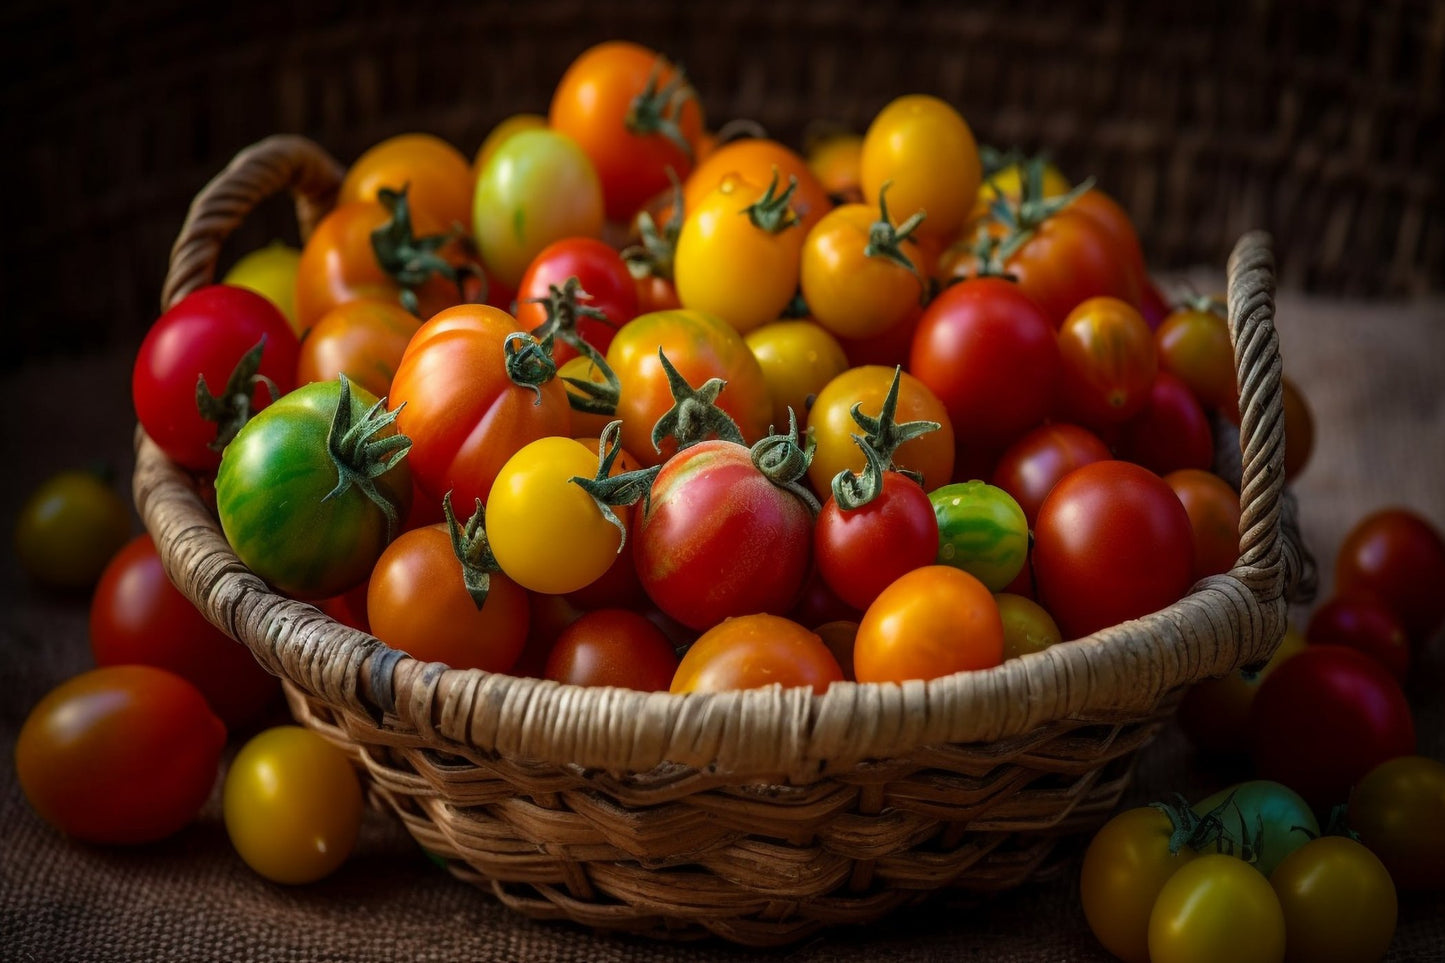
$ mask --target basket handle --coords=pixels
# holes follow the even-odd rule
[[[191,292],[213,281],[221,247],[228,236],[261,201],[286,189],[293,195],[302,240],[306,239],[322,217],[333,207],[344,172],[340,164],[312,140],[298,135],[272,135],[244,149],[195,196],[173,247],[160,299],[163,311]]]
[[[1256,230],[1241,236],[1228,259],[1228,320],[1240,389],[1241,509],[1239,559],[1232,573],[1261,598],[1292,597],[1306,586],[1309,564],[1300,545],[1292,503],[1284,491],[1285,438],[1281,378],[1282,364],[1274,321],[1275,274],[1270,235]]]

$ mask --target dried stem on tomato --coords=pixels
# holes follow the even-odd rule
[[[660,454],[662,441],[668,437],[675,438],[678,452],[712,437],[745,445],[741,431],[735,421],[716,404],[716,399],[727,383],[722,378],[712,378],[699,387],[693,388],[677,370],[659,346],[658,355],[669,382],[675,405],[654,424],[651,439],[655,450]]]
[[[921,473],[895,467],[894,455],[900,445],[942,427],[937,421],[896,422],[896,416],[901,380],[901,367],[897,367],[888,393],[877,418],[862,413],[861,403],[855,403],[850,410],[851,416],[864,433],[851,436],[864,453],[866,463],[863,472],[841,471],[832,480],[831,487],[835,501],[843,510],[853,510],[869,503],[882,492],[884,471],[897,471],[922,485]]]
[[[760,440],[750,449],[753,465],[772,483],[791,492],[805,503],[815,517],[822,510],[818,500],[800,481],[805,478],[814,453],[815,444],[800,434],[795,413],[790,406],[789,411],[789,430],[785,433],[774,433]]]
[[[660,228],[650,213],[644,210],[637,215],[639,242],[624,249],[620,254],[634,280],[644,280],[650,277],[658,277],[668,281],[673,281],[676,244],[683,224],[685,203],[681,183],[672,167],[668,165],[666,172],[672,184],[671,212],[667,221]]]
[[[240,358],[219,395],[212,394],[203,374],[198,375],[196,390],[196,404],[201,417],[216,424],[216,438],[207,445],[212,451],[221,452],[253,415],[252,400],[255,386],[259,384],[266,387],[272,402],[278,400],[280,393],[276,383],[258,371],[266,343],[266,336],[262,335],[260,341]]]
[[[475,499],[475,508],[464,528],[459,524],[451,504],[451,491],[443,495],[443,510],[453,550],[462,567],[463,582],[468,593],[478,610],[482,609],[490,589],[490,575],[501,570],[491,550],[485,534],[485,508],[480,498]]]
[[[661,135],[673,144],[689,159],[693,159],[693,148],[683,133],[679,121],[680,114],[687,102],[696,100],[696,93],[686,79],[683,68],[675,66],[672,76],[666,84],[659,87],[658,80],[667,60],[659,56],[654,65],[645,88],[632,101],[624,118],[625,128],[635,136]]]
[[[529,303],[542,304],[547,319],[532,332],[534,336],[541,338],[552,337],[571,346],[580,352],[584,352],[584,341],[579,330],[579,323],[584,318],[596,320],[610,327],[617,328],[616,324],[601,310],[584,303],[593,299],[581,286],[580,279],[574,275],[567,278],[561,285],[549,284],[547,296],[531,299]]]
[[[650,507],[650,489],[662,466],[655,466],[614,475],[610,473],[621,450],[620,437],[622,420],[615,420],[605,427],[599,441],[599,467],[595,477],[574,476],[570,480],[593,497],[605,519],[618,528],[622,535],[618,548],[618,554],[626,544],[627,527],[613,509],[618,506],[631,506],[642,500],[645,513]]]
[[[377,199],[391,215],[391,220],[371,232],[371,245],[378,264],[400,287],[400,304],[414,315],[419,315],[419,303],[414,291],[435,274],[453,282],[464,300],[465,280],[472,271],[461,271],[438,253],[440,249],[460,236],[459,231],[416,237],[407,198],[408,185],[398,190],[383,188],[378,191]]]
[[[802,222],[789,205],[798,185],[797,177],[790,174],[788,184],[781,194],[777,194],[779,170],[774,165],[772,178],[762,197],[744,210],[753,225],[770,234],[777,234]]]
[[[540,340],[527,332],[518,331],[508,335],[503,343],[504,363],[507,375],[515,385],[532,389],[536,395],[535,404],[540,404],[542,397],[540,387],[557,375],[557,367],[552,355],[553,337],[549,334]]]
[[[392,411],[385,411],[385,399],[378,400],[358,419],[353,419],[349,381],[343,373],[339,378],[340,389],[336,409],[327,437],[328,450],[338,474],[337,484],[321,501],[339,496],[354,486],[382,511],[387,520],[388,542],[395,537],[400,523],[399,507],[393,498],[377,488],[375,480],[396,466],[411,448],[412,439],[398,432],[378,438],[378,433],[394,423],[404,404]]]

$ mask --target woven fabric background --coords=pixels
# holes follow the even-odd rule
[[[372,815],[357,853],[335,876],[307,888],[275,887],[251,873],[230,850],[215,797],[195,824],[165,843],[137,849],[103,849],[71,843],[41,823],[24,802],[14,777],[12,746],[25,713],[51,686],[91,665],[86,636],[86,597],[39,592],[20,578],[13,555],[5,552],[0,610],[0,832],[0,957],[13,960],[64,961],[425,961],[733,961],[766,957],[790,960],[870,960],[1107,961],[1088,930],[1077,900],[1077,845],[1056,878],[985,900],[948,895],[862,931],[836,930],[787,950],[764,954],[712,942],[676,946],[588,933],[572,925],[529,922],[434,867],[392,820]],[[1317,450],[1297,487],[1304,539],[1321,562],[1322,598],[1330,589],[1329,561],[1349,525],[1370,509],[1389,502],[1410,505],[1445,528],[1445,392],[1445,301],[1429,298],[1398,306],[1284,293],[1277,310],[1286,372],[1303,387],[1317,418]],[[42,397],[46,416],[19,420],[4,438],[11,469],[0,477],[7,533],[24,494],[53,470],[104,460],[129,477],[132,416],[124,404],[130,356],[118,353],[83,361],[31,363],[0,383],[0,402],[10,410],[37,409]],[[1142,802],[1181,790],[1194,799],[1243,775],[1240,770],[1202,764],[1172,726],[1143,755],[1129,802]],[[1445,637],[1436,637],[1410,685],[1422,752],[1445,759]],[[1445,952],[1445,893],[1404,898],[1391,961],[1439,960]],[[1214,290],[1222,278],[1201,272],[1190,279],[1199,290]]]

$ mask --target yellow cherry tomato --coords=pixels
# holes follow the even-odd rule
[[[674,283],[683,307],[717,314],[742,333],[779,318],[797,292],[800,254],[805,232],[787,201],[796,185],[775,174],[771,184],[760,184],[729,174],[694,207],[687,211],[676,246],[674,261]]]
[[[1226,960],[1238,963],[1279,963],[1284,959],[1286,935],[1284,916],[1280,902],[1266,878],[1250,864],[1234,856],[1219,854],[1201,855],[1180,867],[1162,886],[1149,917],[1148,952],[1151,963],[1215,963]]]
[[[789,425],[788,410],[793,410],[799,426],[805,426],[809,410],[820,391],[833,379],[848,369],[848,360],[842,346],[827,330],[811,320],[786,320],[764,325],[748,333],[744,339],[761,367],[773,404],[773,427],[781,432]]]
[[[491,129],[476,152],[472,163],[473,179],[479,174],[498,147],[514,134],[527,130],[546,129],[547,121],[543,115],[531,113],[520,113],[506,117]]]
[[[267,298],[277,307],[297,334],[301,333],[296,310],[296,291],[301,251],[278,240],[264,247],[254,250],[241,257],[224,275],[221,283],[247,288]]]
[[[864,200],[876,204],[885,185],[891,185],[888,196],[890,209],[901,222],[920,210],[927,213],[918,229],[919,235],[946,239],[957,233],[972,211],[980,186],[982,169],[976,142],[967,122],[952,106],[934,96],[914,94],[897,98],[876,115],[865,134],[860,164]]]
[[[981,183],[969,220],[975,220],[986,215],[994,201],[1001,196],[1013,201],[1022,195],[1025,173],[1025,167],[1018,163],[1011,163],[994,172]],[[1070,181],[1053,165],[1046,162],[1043,166],[1042,193],[1045,198],[1060,196],[1067,193],[1071,187]]]
[[[825,190],[832,196],[853,202],[862,201],[861,164],[863,137],[853,133],[839,133],[822,138],[812,145],[807,152],[807,160],[809,167]]]
[[[923,279],[929,270],[926,255],[910,237],[903,238],[895,247],[903,261],[872,250],[874,225],[885,217],[875,204],[846,204],[833,209],[808,233],[802,248],[800,278],[802,294],[815,320],[840,338],[859,339],[878,335],[898,325],[919,304],[923,291]],[[896,228],[900,223],[892,215],[892,193],[888,194],[889,223]]]
[[[290,725],[266,729],[244,745],[227,771],[223,793],[224,822],[233,846],[245,862],[263,877],[283,884],[302,884],[317,881],[337,869],[351,853],[359,835],[364,802],[357,773],[343,752],[313,731]]]
[[[1151,805],[1124,810],[1104,824],[1089,843],[1081,869],[1080,898],[1085,917],[1094,935],[1109,952],[1127,963],[1149,963],[1149,924],[1151,912],[1164,883],[1197,855],[1189,846],[1181,846],[1177,852],[1170,852],[1174,824],[1169,815]]]

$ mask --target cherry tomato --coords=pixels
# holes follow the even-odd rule
[[[1101,228],[1112,244],[1118,256],[1132,270],[1140,295],[1133,303],[1140,308],[1142,315],[1145,301],[1145,289],[1152,289],[1142,247],[1133,220],[1120,203],[1097,187],[1093,187],[1076,197],[1069,205],[1069,210],[1088,216]],[[1151,297],[1158,297],[1157,291],[1150,290]],[[1150,322],[1151,331],[1158,325]]]
[[[912,570],[892,582],[865,611],[854,646],[854,668],[858,682],[893,682],[937,678],[961,671],[991,668],[1003,661],[1003,628],[997,605],[987,587],[972,575],[950,566],[931,565]]]
[[[463,231],[470,229],[472,212],[472,194],[475,178],[466,157],[453,146],[435,135],[424,133],[407,133],[390,137],[368,148],[347,170],[338,193],[337,204],[376,200],[380,189],[400,190],[405,188],[413,211],[425,211],[447,229],[454,226]]]
[[[1349,825],[1386,866],[1396,886],[1403,890],[1445,890],[1445,763],[1430,757],[1410,755],[1393,758],[1371,769],[1354,785],[1349,798]]]
[[[1177,309],[1166,317],[1154,333],[1160,369],[1179,377],[1203,405],[1226,414],[1231,421],[1238,423],[1238,396],[1234,355],[1226,318],[1209,310],[1187,307]]]
[[[294,885],[314,882],[332,873],[344,863],[358,842],[364,803],[358,776],[345,754],[318,734],[298,726],[278,726],[256,735],[243,746],[227,772],[223,793],[224,822],[231,841],[238,854],[256,873],[275,882]]]
[[[1238,493],[1219,476],[1197,468],[1184,468],[1164,474],[1163,479],[1180,499],[1189,518],[1193,536],[1194,559],[1193,576],[1195,581],[1208,576],[1228,572],[1238,559],[1239,527],[1241,512]]]
[[[779,191],[786,187],[791,177],[797,181],[789,206],[800,221],[799,230],[803,237],[833,206],[826,190],[814,175],[806,161],[795,152],[779,142],[764,138],[743,138],[723,145],[703,159],[687,178],[684,187],[684,211],[689,214],[700,207],[705,197],[731,175],[736,175],[744,181],[761,187],[768,184],[776,172],[779,179]]]
[[[89,627],[91,651],[98,666],[145,664],[171,671],[195,685],[227,726],[238,727],[253,719],[280,694],[279,682],[257,662],[249,650],[214,627],[169,580],[151,536],[145,532],[129,542],[109,563],[97,584],[90,606]]]
[[[523,365],[507,350],[509,343],[515,352],[523,342],[513,337],[521,328],[509,314],[489,306],[468,304],[442,312],[423,325],[412,337],[394,376],[389,405],[397,414],[397,428],[414,442],[408,456],[418,487],[436,499],[451,491],[454,504],[463,510],[479,498],[485,503],[502,464],[527,443],[546,436],[567,436],[570,432],[570,407],[563,384],[541,366]]]
[[[1377,510],[1356,523],[1346,535],[1336,556],[1335,575],[1336,592],[1359,591],[1373,593],[1384,600],[1404,624],[1413,645],[1420,646],[1429,640],[1445,620],[1445,594],[1439,590],[1445,583],[1445,539],[1432,522],[1406,508],[1392,507]]]
[[[479,607],[465,585],[462,561],[456,555],[446,523],[406,531],[390,544],[378,560],[367,587],[366,611],[371,633],[392,647],[423,661],[443,663],[455,669],[476,668],[491,672],[508,672],[517,660],[527,636],[529,621],[527,593],[505,574],[491,573],[484,603]]]
[[[1076,306],[1093,297],[1110,297],[1135,306],[1139,300],[1139,283],[1134,267],[1122,256],[1108,230],[1089,214],[1067,207],[1048,218],[1032,230],[1028,240],[1004,261],[1003,268],[1016,278],[1021,290],[1035,302],[1056,325],[1060,325]]]
[[[1033,429],[1008,447],[998,460],[990,482],[1013,496],[1023,511],[1031,529],[1035,526],[1039,508],[1056,483],[1074,469],[1093,462],[1109,460],[1112,456],[1107,445],[1088,429],[1063,422],[1056,422]]]
[[[807,420],[817,446],[809,470],[809,480],[815,492],[824,495],[831,491],[832,479],[841,471],[861,472],[867,460],[851,436],[864,432],[851,415],[855,404],[864,415],[876,418],[881,412],[894,377],[894,369],[878,366],[851,368],[829,382],[818,395]],[[896,422],[929,421],[938,423],[941,428],[905,442],[893,455],[896,467],[921,473],[925,492],[949,482],[954,464],[954,438],[950,418],[940,399],[922,382],[904,370],[900,378]]]
[[[1243,856],[1245,845],[1252,851],[1254,867],[1267,878],[1283,859],[1319,834],[1319,825],[1308,803],[1287,786],[1270,780],[1250,780],[1221,790],[1197,802],[1192,808],[1201,817],[1217,810],[1228,839],[1217,839],[1212,846],[1200,848],[1200,852],[1227,852]]]
[[[274,241],[265,247],[250,251],[235,262],[222,277],[221,283],[251,290],[265,297],[275,305],[296,333],[300,334],[295,305],[296,290],[301,250],[280,241]]]
[[[1060,371],[1059,342],[1049,318],[1012,283],[996,278],[977,278],[949,286],[924,311],[913,339],[908,369],[939,396],[948,411],[958,444],[1003,447],[1045,420],[1054,405],[1054,386]]]
[[[667,461],[651,486],[650,507],[637,521],[633,552],[638,575],[649,597],[668,615],[692,629],[703,630],[730,617],[762,612],[780,614],[790,610],[809,571],[813,520],[809,507],[796,494],[774,483],[755,465],[747,446],[711,439],[682,450]]]
[[[779,318],[795,296],[799,281],[799,258],[806,233],[787,203],[787,181],[751,181],[731,173],[687,211],[675,248],[674,279],[677,295],[685,307],[715,314],[743,333]]]
[[[475,239],[484,264],[506,287],[517,289],[528,265],[551,243],[570,237],[600,237],[604,226],[603,193],[596,169],[582,147],[564,132],[551,128],[519,131],[498,146],[479,175],[474,196],[473,217]]]
[[[658,465],[675,451],[675,441],[664,438],[660,452],[653,447],[652,427],[675,403],[666,373],[658,354],[660,349],[686,381],[695,388],[716,377],[726,382],[715,403],[736,421],[745,441],[752,444],[767,434],[772,405],[763,371],[740,334],[723,320],[704,312],[683,309],[641,315],[619,330],[605,358],[622,383],[616,416],[623,420],[622,445],[644,465]]]
[[[1161,371],[1156,375],[1143,408],[1121,426],[1119,445],[1120,457],[1140,464],[1161,475],[1182,469],[1207,470],[1214,462],[1214,439],[1207,415],[1187,386],[1172,375]]]
[[[1224,959],[1241,963],[1279,963],[1285,958],[1286,936],[1284,916],[1280,903],[1265,877],[1240,858],[1220,854],[1201,855],[1179,868],[1162,886],[1149,918],[1148,951],[1151,963],[1215,963]]]
[[[132,397],[140,425],[168,457],[185,467],[203,471],[214,470],[220,462],[221,450],[249,416],[272,402],[271,386],[279,396],[294,388],[299,343],[286,320],[272,303],[249,289],[214,284],[197,290],[180,300],[151,326],[138,352],[132,376]],[[198,402],[198,379],[203,379],[211,402],[203,409]]]
[[[927,267],[917,243],[908,235],[895,244],[898,254],[910,267],[876,250],[875,225],[886,222],[892,230],[903,222],[889,211],[887,216],[874,204],[846,204],[830,210],[805,236],[801,255],[800,280],[802,294],[816,321],[840,338],[862,339],[878,335],[901,323],[921,300]]]
[[[1134,418],[1148,403],[1158,369],[1156,350],[1152,334],[1135,308],[1115,298],[1090,298],[1076,306],[1063,321],[1058,333],[1061,362],[1061,377],[1058,402],[1065,419],[1093,426],[1108,426]]]
[[[131,537],[132,511],[123,499],[92,472],[62,471],[47,478],[27,498],[16,519],[15,552],[24,570],[38,582],[59,588],[83,589],[93,585],[114,556]]]
[[[479,147],[472,161],[473,184],[499,146],[514,134],[527,130],[545,129],[547,125],[547,118],[539,114],[527,113],[517,113],[504,118],[491,129]]]
[[[1173,490],[1149,470],[1123,461],[1099,461],[1074,470],[1055,485],[1038,512],[1032,560],[1042,603],[1054,616],[1066,637],[1074,640],[1104,628],[1160,610],[1181,598],[1193,582],[1193,536],[1188,516]]]
[[[1282,907],[1286,933],[1286,961],[1321,963],[1328,961],[1371,963],[1383,959],[1392,941],[1398,913],[1397,893],[1384,864],[1361,843],[1343,836],[1323,836],[1307,842],[1283,860],[1267,877]]]
[[[199,689],[177,675],[152,666],[128,665],[98,668],[70,678],[49,692],[29,713],[17,738],[15,761],[17,779],[32,807],[45,821],[66,834],[91,843],[134,844],[157,841],[178,831],[194,819],[211,792],[226,734],[225,726],[213,713]]]
[[[637,286],[620,254],[603,241],[588,237],[569,237],[556,241],[540,251],[528,266],[518,285],[516,316],[520,329],[535,333],[549,318],[549,301],[554,285],[564,299],[552,309],[572,313],[576,318],[577,335],[599,352],[605,353],[617,329],[638,314]],[[578,355],[577,349],[559,339],[553,349],[554,359],[559,365]],[[577,290],[568,300],[566,287],[569,278],[577,278]]]
[[[1026,164],[1010,163],[987,175],[980,185],[971,215],[969,220],[975,221],[987,215],[995,200],[1001,196],[1016,203],[1022,195],[1024,182],[1027,176]],[[1052,198],[1068,193],[1071,186],[1068,180],[1056,166],[1045,162],[1042,167],[1042,198]]]
[[[848,359],[838,341],[821,326],[809,320],[782,320],[749,331],[744,340],[761,367],[773,404],[771,425],[778,430],[784,430],[789,423],[788,411],[794,412],[800,429],[806,425],[809,411],[818,394],[826,384],[849,367]]]
[[[883,472],[881,490],[872,500],[857,508],[843,509],[832,495],[826,500],[813,528],[814,554],[819,574],[840,600],[859,611],[867,608],[889,584],[905,573],[933,563],[939,552],[939,524],[929,497],[916,482],[894,471]]]
[[[853,650],[859,624],[855,621],[845,619],[831,621],[820,624],[815,630],[838,662],[845,680],[856,682],[853,665]]]
[[[1045,609],[1030,598],[1010,592],[1002,592],[995,595],[1004,631],[1004,661],[1043,650],[1062,641],[1062,636],[1054,619]]]
[[[1411,654],[1408,636],[1399,620],[1384,602],[1372,595],[1357,593],[1335,596],[1316,607],[1306,627],[1306,638],[1309,643],[1342,644],[1359,650],[1375,659],[1403,686],[1408,675]]]
[[[1365,654],[1343,645],[1311,644],[1277,668],[1260,687],[1251,710],[1250,723],[1255,769],[1261,777],[1285,783],[1314,805],[1324,807],[1344,801],[1352,784],[1380,763],[1397,756],[1413,754],[1416,748],[1414,722],[1407,702],[1399,686],[1385,668]]]
[[[860,338],[839,337],[838,340],[851,366],[856,367],[875,365],[891,368],[909,366],[912,345],[923,314],[924,306],[915,302],[901,319],[890,327],[877,334]]]
[[[1127,963],[1149,963],[1149,918],[1164,883],[1197,855],[1185,844],[1171,851],[1171,838],[1175,829],[1169,814],[1149,805],[1122,811],[1103,825],[1090,841],[1083,860],[1080,883],[1080,899],[1089,928],[1108,951]]]
[[[550,128],[576,141],[597,171],[608,219],[624,224],[648,200],[669,187],[669,168],[678,178],[687,178],[699,150],[704,118],[699,99],[678,68],[664,57],[640,45],[622,41],[608,41],[585,50],[569,65],[554,91],[548,115]]]
[[[983,177],[977,145],[966,121],[952,106],[935,97],[913,93],[892,100],[873,119],[865,133],[860,162],[860,179],[865,200],[876,205],[886,186],[891,208],[901,222],[921,210],[927,214],[917,230],[924,235],[947,239],[957,233],[971,212]]]
[[[341,373],[377,397],[386,398],[390,392],[391,382],[408,342],[421,325],[418,319],[399,305],[384,301],[362,299],[343,303],[322,316],[301,344],[296,371],[296,384],[335,380]]]
[[[933,491],[929,496],[939,526],[937,561],[966,571],[978,578],[993,592],[1002,591],[1016,578],[1025,565],[1028,549],[1028,526],[1023,511],[1006,491],[978,480],[949,484]]]
[[[630,543],[614,556],[612,563],[602,575],[582,588],[567,594],[567,599],[581,609],[587,611],[604,608],[620,608],[639,609],[646,603],[646,597],[637,574]],[[609,474],[614,475],[637,470],[641,465],[626,450],[618,450]],[[578,437],[577,441],[584,445],[596,458],[601,442],[600,437]],[[637,516],[634,510],[628,518],[630,541]]]
[[[585,614],[565,628],[558,637],[547,660],[544,677],[563,683],[587,686],[614,686],[645,691],[668,691],[678,667],[678,657],[666,636],[650,620],[635,612],[619,609],[600,609]]]
[[[1269,660],[1258,672],[1250,673],[1238,670],[1221,677],[1202,680],[1188,690],[1181,701],[1177,715],[1178,722],[1191,743],[1202,752],[1215,755],[1247,754],[1250,750],[1249,715],[1254,698],[1265,678],[1287,659],[1303,650],[1306,644],[1302,634],[1290,627]]]
[[[862,136],[849,132],[832,134],[820,138],[810,144],[806,152],[808,167],[829,197],[836,198],[843,202],[862,202],[861,163],[863,140]]]
[[[808,686],[817,694],[824,694],[832,683],[843,679],[842,671],[832,653],[817,634],[785,618],[766,614],[754,614],[727,619],[714,626],[697,639],[682,658],[670,688],[672,693],[725,691],[765,687],[776,683],[785,687]]]

